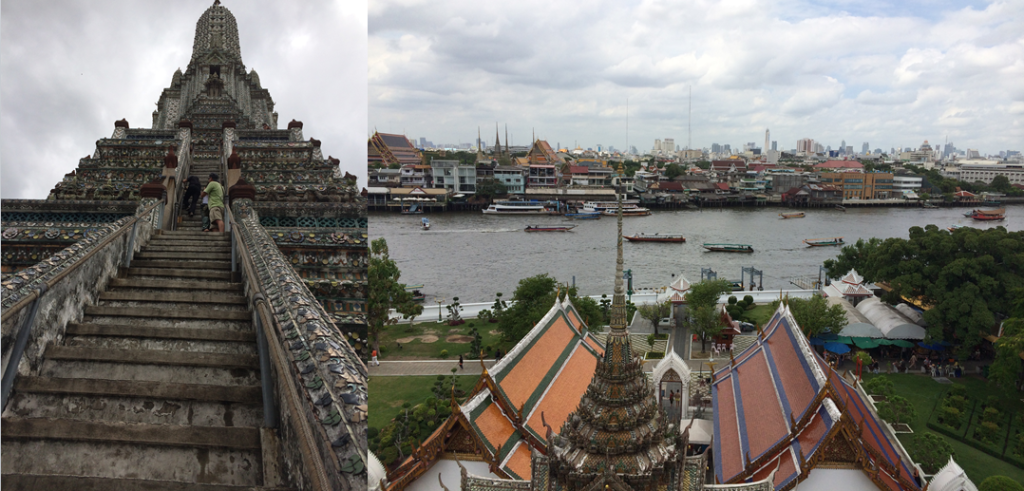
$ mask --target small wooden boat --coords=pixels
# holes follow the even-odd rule
[[[640,207],[633,208],[624,208],[622,211],[622,217],[643,216],[647,216],[651,215],[651,211],[649,209]],[[614,209],[609,209],[602,212],[604,215],[611,216],[618,216],[618,210]]]
[[[750,253],[755,252],[751,245],[737,244],[716,244],[704,243],[702,246],[709,251],[716,252],[729,252]]]
[[[570,231],[577,226],[576,225],[556,226],[547,226],[527,225],[524,231],[527,232],[565,232]]]
[[[967,227],[960,225],[953,225],[947,228],[950,232],[955,232],[955,231]]]
[[[797,218],[803,218],[805,217],[805,213],[801,212],[798,212],[794,213],[781,213],[778,215],[784,219]]]
[[[846,212],[847,211],[845,207],[842,205],[836,205],[835,208],[840,211]]]
[[[988,210],[983,210],[977,209],[972,211],[969,217],[981,221],[994,221],[1003,220],[1005,217],[1005,208],[998,208],[1000,209]]]
[[[577,220],[595,220],[601,218],[601,213],[597,212],[581,212],[579,213],[568,213],[564,215],[565,217]]]
[[[407,207],[402,207],[401,214],[405,215],[420,214],[424,213],[423,209],[416,204],[413,204]]]
[[[631,236],[622,236],[626,239],[632,242],[654,242],[677,243],[685,243],[686,239],[681,235],[664,235],[656,234],[652,236],[642,234]]]
[[[938,206],[931,203],[928,203],[926,202],[922,204],[922,207],[928,209],[935,209],[939,208]]]
[[[424,216],[421,220],[422,228],[424,230],[430,230],[431,225],[429,219],[425,217]]]
[[[845,244],[843,237],[834,237],[828,238],[806,239],[802,241],[811,247],[830,246],[839,246]]]

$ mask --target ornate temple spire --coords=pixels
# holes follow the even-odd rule
[[[221,54],[226,62],[233,62],[242,63],[237,23],[232,13],[217,1],[204,12],[197,22],[191,63],[199,62],[202,58],[215,52]]]
[[[616,277],[610,324],[611,330],[607,338],[603,357],[596,366],[594,375],[575,412],[569,416],[557,437],[551,438],[549,480],[557,484],[553,489],[577,490],[588,489],[631,489],[645,491],[679,489],[684,452],[680,453],[677,438],[665,438],[668,431],[664,413],[658,405],[651,382],[644,373],[642,360],[632,352],[626,321],[626,305],[623,281],[622,210],[622,196],[619,192],[618,198]]]
[[[496,136],[494,149],[492,153],[496,159],[501,155],[501,151],[500,136],[498,123],[496,121]]]

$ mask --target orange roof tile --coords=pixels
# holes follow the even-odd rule
[[[563,316],[556,316],[552,324],[518,361],[514,366],[500,381],[500,386],[514,406],[518,409],[540,385],[545,376],[573,338],[575,334]]]
[[[490,403],[486,409],[478,416],[474,422],[480,429],[487,441],[493,445],[496,449],[500,449],[503,444],[507,441],[514,431],[513,425],[501,412],[496,404]]]
[[[587,344],[593,348],[599,355],[604,356],[604,349],[600,345],[593,337],[587,336],[585,340]]]
[[[520,479],[529,481],[531,478],[531,448],[525,441],[518,445],[516,450],[507,461],[506,467],[517,475]]]
[[[742,456],[739,446],[739,430],[735,423],[737,419],[733,394],[732,377],[731,375],[716,382],[714,389],[717,393],[717,404],[714,410],[719,415],[720,428],[715,428],[723,436],[720,440],[721,455],[715,455],[722,469],[722,474],[728,479],[740,473],[744,468]]]
[[[546,430],[542,424],[541,413],[544,412],[544,419],[557,433],[570,413],[575,411],[593,376],[597,365],[597,358],[584,348],[578,347],[567,362],[544,396],[535,407],[528,421],[527,425],[543,438],[546,434]]]

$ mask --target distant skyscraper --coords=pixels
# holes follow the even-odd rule
[[[769,129],[766,129],[765,136],[765,140],[762,154],[767,155],[767,151],[769,147],[770,136],[770,132]]]
[[[723,144],[722,150],[724,153],[728,153],[730,154],[732,153],[731,146],[730,144],[725,144],[724,146]]]
[[[427,142],[424,136],[419,138],[420,142],[420,146],[423,148],[426,148],[427,146]]]
[[[667,138],[663,140],[662,149],[663,153],[668,154],[674,153],[676,149],[675,143],[673,138]]]
[[[719,153],[723,150],[721,145],[717,143],[713,143],[711,147],[711,151],[714,153]]]
[[[862,153],[865,154],[869,153],[870,148],[869,143],[870,142],[864,142],[862,145]]]
[[[771,144],[771,150],[776,151],[778,150],[777,145],[777,141],[772,141]]]
[[[815,143],[813,139],[808,138],[804,138],[797,141],[797,152],[813,153],[815,149]]]
[[[656,139],[654,143],[654,147],[653,148],[652,153],[656,153],[661,151],[662,149],[662,143],[660,139]]]
[[[839,148],[840,152],[845,152],[845,150],[847,146],[844,138],[842,141],[841,139],[841,144]]]

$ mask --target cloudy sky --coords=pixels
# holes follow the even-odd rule
[[[648,151],[656,138],[674,138],[677,145],[687,144],[688,92],[692,88],[692,147],[763,142],[766,128],[782,150],[795,148],[798,139],[807,137],[837,149],[842,139],[859,151],[863,142],[882,149],[940,143],[947,138],[957,146],[992,153],[1007,149],[1024,150],[1024,2],[952,0],[665,0],[568,2],[537,0],[481,3],[470,0],[448,1],[442,6],[426,0],[375,0],[369,7],[369,122],[367,131],[397,132],[442,143],[474,142],[479,125],[486,142],[494,143],[494,122],[507,123],[515,144],[529,144],[531,130],[554,145],[592,147],[601,144],[623,149],[627,142]]]
[[[3,0],[0,6],[0,195],[4,198],[45,198],[51,188],[86,155],[92,154],[97,139],[112,136],[114,121],[125,117],[132,127],[151,128],[153,110],[162,90],[169,85],[175,69],[185,70],[191,56],[196,22],[213,0],[104,2],[84,0]],[[223,0],[238,22],[242,57],[247,69],[256,69],[274,101],[281,129],[293,118],[304,122],[304,136],[321,140],[324,154],[339,158],[343,169],[359,176],[365,175],[367,102],[366,0],[306,1],[300,2]]]

